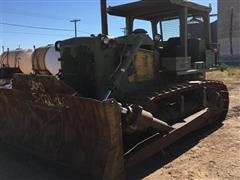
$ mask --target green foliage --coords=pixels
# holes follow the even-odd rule
[[[227,66],[226,71],[227,71],[229,75],[233,76],[237,75],[238,77],[240,74],[240,66]]]
[[[220,65],[219,68],[221,72],[225,72],[223,71],[227,70],[228,66],[229,65],[227,65],[223,63],[223,64]]]

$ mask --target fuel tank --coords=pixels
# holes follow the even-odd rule
[[[49,45],[41,47],[40,47],[34,50],[33,54],[32,55],[32,67],[33,71],[37,74],[48,75],[56,75],[59,71],[60,67],[60,63],[58,60],[60,57],[60,53],[56,51],[53,45]]]
[[[32,55],[33,51],[30,49],[15,49],[17,50],[6,51],[2,53],[0,60],[1,60],[0,63],[1,68],[19,68],[24,74],[28,74],[32,73]]]

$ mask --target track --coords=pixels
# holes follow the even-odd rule
[[[224,120],[228,111],[229,102],[228,91],[226,86],[222,82],[216,81],[195,81],[193,82],[177,84],[173,86],[160,90],[148,93],[149,92],[138,93],[134,98],[130,100],[133,104],[140,100],[141,105],[150,112],[154,114],[154,116],[167,122],[175,129],[167,134],[163,134],[155,131],[151,136],[145,137],[145,139],[131,140],[133,148],[125,152],[126,166],[130,167],[159,152],[177,140],[191,132],[198,129],[213,123]],[[128,145],[130,144],[126,141]],[[128,138],[124,139],[128,140]]]
[[[229,101],[229,95],[227,87],[220,81],[213,81],[208,80],[204,81],[192,81],[185,83],[174,84],[162,89],[152,90],[130,94],[127,95],[129,104],[138,104],[142,106],[146,110],[152,113],[156,117],[166,122],[170,125],[172,125],[193,114],[205,108],[209,108],[210,111],[218,112],[219,116],[214,119],[218,120],[224,120],[228,111]]]

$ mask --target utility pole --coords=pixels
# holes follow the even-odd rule
[[[127,34],[127,29],[125,28],[120,28],[124,34],[125,37]]]
[[[74,23],[75,34],[75,37],[77,37],[77,22],[81,21],[79,20],[81,19],[73,19],[75,20],[71,20],[69,21]]]
[[[2,54],[4,51],[4,46],[2,46]]]
[[[107,35],[108,35],[108,28],[107,13],[107,0],[101,0],[100,2],[101,14],[102,30],[102,34]]]

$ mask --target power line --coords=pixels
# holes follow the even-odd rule
[[[21,27],[25,28],[38,29],[44,30],[57,31],[73,32],[75,30],[67,29],[60,28],[44,27],[36,26],[26,25],[20,24],[10,23],[0,22],[0,24],[10,26]],[[91,33],[83,31],[77,31],[79,32],[87,34],[91,34]]]
[[[28,25],[16,24],[8,23],[0,22],[0,24],[5,25],[19,27],[30,28],[35,29],[50,30],[57,31],[55,30],[62,31],[72,32],[73,30],[68,29],[56,28],[45,27],[33,26]]]
[[[51,36],[69,36],[71,35],[61,34],[49,34],[35,33],[22,32],[16,31],[0,31],[0,32],[4,33],[15,34],[21,34],[36,35]]]
[[[54,15],[38,13],[34,12],[13,12],[3,11],[3,13],[8,14],[19,15],[17,16],[21,15],[19,16],[25,16],[33,18],[49,19],[63,21],[69,20],[71,18],[62,17]]]

